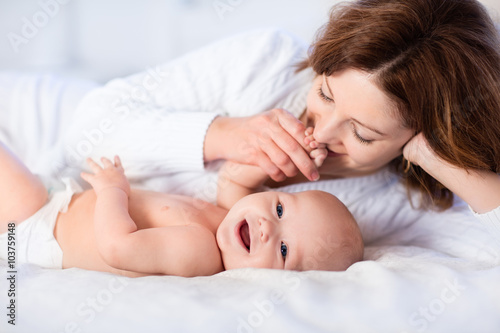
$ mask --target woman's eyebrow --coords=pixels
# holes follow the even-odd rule
[[[358,120],[357,120],[353,118],[352,120],[362,126],[368,129],[369,130],[374,132],[382,136],[387,136],[387,135],[375,129],[370,127],[365,124],[364,124]]]
[[[366,128],[369,130],[374,132],[382,136],[387,136],[387,135],[380,131],[367,125],[356,119],[352,118],[353,121]],[[325,74],[323,74],[323,80],[327,87],[328,91],[332,97],[333,100],[335,100],[334,95],[331,89],[330,88],[327,80]]]
[[[326,76],[327,75],[323,74],[323,81],[326,85],[329,93],[333,100],[335,100],[334,97],[334,96],[330,88],[327,79],[326,81]]]

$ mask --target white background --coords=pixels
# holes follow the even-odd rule
[[[45,71],[57,72],[104,82],[112,78],[140,71],[226,36],[250,29],[275,26],[284,28],[310,42],[318,28],[327,21],[329,9],[337,0],[123,0],[0,0],[0,70]],[[484,4],[489,8],[495,20],[500,16],[500,0],[483,0]]]

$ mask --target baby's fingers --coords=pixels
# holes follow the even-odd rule
[[[94,173],[97,173],[102,170],[101,166],[94,161],[93,159],[89,158],[87,158],[86,161],[89,166]]]
[[[114,163],[115,167],[120,168],[118,169],[123,169],[123,167],[120,159],[118,155],[115,155],[114,158]]]
[[[94,176],[95,175],[84,172],[81,172],[80,174],[81,178],[85,180],[87,183],[92,184],[92,179],[93,181]]]
[[[110,168],[114,168],[114,164],[107,158],[105,157],[101,157],[101,161],[105,169]]]

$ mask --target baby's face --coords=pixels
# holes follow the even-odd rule
[[[217,241],[220,248],[225,269],[230,269],[248,267],[298,270],[311,269],[322,266],[320,261],[324,260],[335,261],[335,251],[345,234],[346,212],[345,206],[335,197],[320,191],[309,191],[297,193],[267,192],[253,194],[243,198],[234,205],[220,225],[217,231]],[[336,265],[333,261],[329,266]]]

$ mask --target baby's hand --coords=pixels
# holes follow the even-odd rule
[[[101,160],[104,167],[102,167],[90,158],[87,159],[87,162],[94,174],[82,172],[81,177],[86,181],[92,185],[97,195],[105,189],[112,188],[118,188],[124,191],[129,197],[130,193],[130,185],[126,177],[120,160],[118,156],[114,156],[114,165],[108,158],[102,157]]]
[[[309,153],[310,157],[314,160],[315,165],[319,168],[321,166],[328,155],[328,152],[325,144],[317,142],[313,136],[313,127],[308,127],[305,132],[304,142],[311,150]]]

